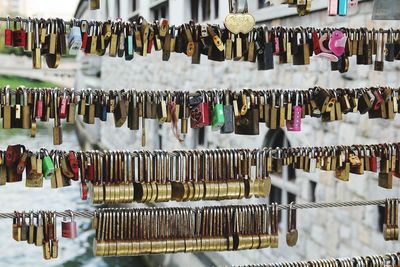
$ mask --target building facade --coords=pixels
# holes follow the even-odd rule
[[[222,88],[241,89],[245,88],[264,89],[310,88],[316,85],[331,88],[354,88],[377,85],[399,86],[400,82],[398,63],[385,63],[385,72],[374,72],[371,66],[359,66],[351,59],[349,73],[331,72],[329,63],[313,58],[309,66],[276,65],[272,71],[257,71],[256,65],[248,62],[213,62],[203,59],[200,65],[191,65],[190,60],[183,55],[172,55],[169,62],[161,62],[161,53],[154,52],[145,58],[138,56],[130,63],[118,58],[80,56],[81,67],[78,71],[76,87],[111,89],[133,88],[140,89],[184,89],[188,90]],[[384,210],[373,206],[355,208],[303,210],[298,212],[299,241],[296,247],[290,248],[285,245],[286,213],[282,213],[280,228],[280,248],[255,251],[209,253],[192,255],[184,254],[149,257],[163,264],[174,264],[181,266],[221,265],[266,263],[281,260],[293,260],[352,256],[395,251],[396,243],[384,241],[381,228]],[[174,139],[169,125],[160,127],[157,122],[149,123],[147,130],[148,138],[145,149],[162,149],[231,147],[296,146],[355,144],[363,144],[398,141],[400,122],[398,116],[394,121],[370,120],[365,115],[347,114],[341,122],[324,123],[314,118],[303,119],[302,132],[295,133],[284,130],[270,131],[262,125],[259,136],[249,137],[216,134],[207,130],[203,133],[193,130],[187,135],[183,144]],[[399,178],[395,182],[395,189],[387,190],[378,187],[377,175],[351,176],[349,182],[336,181],[331,173],[322,172],[308,173],[297,171],[284,170],[283,176],[272,176],[273,186],[269,200],[281,203],[317,201],[321,202],[378,199],[400,195]],[[171,24],[183,23],[193,18],[199,22],[221,23],[228,12],[227,0],[135,0],[102,0],[100,11],[88,11],[86,1],[80,1],[75,17],[103,20],[111,18],[132,19],[140,15],[150,21],[163,17],[168,18]],[[366,27],[385,28],[398,26],[395,22],[383,21],[371,21],[372,1],[360,1],[358,9],[350,10],[347,17],[328,17],[326,13],[326,1],[315,1],[312,14],[305,17],[298,17],[295,10],[279,5],[267,7],[263,1],[249,0],[249,10],[259,23],[270,25],[325,27]],[[96,122],[95,126],[79,126],[85,128],[81,135],[89,147],[94,145],[105,148],[140,149],[140,134],[124,129],[113,129]],[[110,116],[108,124],[113,125],[113,120]],[[192,205],[213,204],[203,202]],[[249,203],[260,203],[260,199]],[[167,203],[174,206],[178,203]]]

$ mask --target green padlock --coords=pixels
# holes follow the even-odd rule
[[[216,100],[217,100],[212,111],[212,123],[211,125],[212,131],[219,131],[224,124],[225,120],[224,115],[223,109],[224,110],[223,104],[220,103],[220,95],[221,94],[217,93]]]
[[[42,160],[42,167],[43,175],[45,179],[50,179],[53,175],[55,170],[53,161],[51,157],[49,155],[47,150],[42,150],[44,154],[44,156]]]

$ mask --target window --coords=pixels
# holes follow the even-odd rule
[[[132,6],[131,7],[131,11],[134,12],[138,9],[137,2],[137,0],[131,0]]]
[[[198,21],[199,17],[198,18],[199,4],[199,0],[191,0],[191,19],[192,19],[196,22]]]
[[[258,8],[262,8],[267,7],[271,5],[270,1],[266,0],[258,0]]]
[[[204,145],[205,143],[205,127],[203,127],[199,129],[198,132],[198,145]]]
[[[276,129],[270,129],[267,133],[264,139],[263,146],[264,147],[276,148],[279,147],[291,147],[290,143],[286,136],[285,132],[280,128]],[[294,181],[296,177],[295,169],[291,166],[289,166],[287,172],[287,177],[289,181]]]
[[[313,181],[310,181],[310,202],[315,202],[316,200],[316,189],[317,183]]]
[[[277,203],[282,203],[282,189],[273,185],[271,186],[270,197],[270,202],[272,203],[276,202]]]
[[[198,22],[201,21],[206,21],[219,18],[218,17],[219,11],[219,0],[191,0],[190,4],[191,4],[191,17],[194,21]]]
[[[212,0],[202,0],[202,19],[205,20],[210,20],[211,11],[210,2]]]
[[[108,19],[110,15],[110,11],[109,2],[110,1],[106,0],[105,4],[106,8],[106,16]]]
[[[296,202],[296,195],[290,192],[288,192],[287,195],[287,201],[288,199],[287,203],[289,204],[293,202]]]
[[[219,16],[219,0],[214,0],[214,10],[215,18],[218,18]]]
[[[168,1],[165,1],[151,8],[151,12],[153,17],[153,20],[158,20],[162,18],[166,18],[168,17],[167,12],[168,14]]]
[[[385,207],[383,206],[378,206],[378,227],[380,228],[378,228],[380,232],[383,232],[383,225],[385,221]]]
[[[120,16],[120,10],[121,12],[120,5],[120,0],[117,0],[116,3],[116,8],[115,6],[116,10],[116,17],[119,18]]]

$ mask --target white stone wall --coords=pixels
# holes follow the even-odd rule
[[[106,89],[125,88],[148,89],[184,89],[188,90],[220,88],[240,89],[245,88],[263,89],[276,88],[308,88],[317,85],[325,87],[358,87],[378,85],[400,86],[399,63],[385,63],[385,72],[373,72],[373,66],[359,66],[355,64],[355,59],[351,59],[350,70],[346,75],[330,71],[330,63],[313,58],[310,66],[275,65],[275,70],[257,71],[255,64],[244,62],[231,62],[217,63],[208,61],[203,55],[201,65],[190,65],[190,59],[182,55],[172,55],[169,62],[162,62],[160,53],[155,52],[146,58],[136,56],[132,62],[106,57],[102,58],[100,87]],[[287,248],[284,239],[285,233],[281,232],[280,248],[273,250],[267,249],[256,251],[212,253],[208,254],[215,262],[233,264],[246,264],[268,262],[279,260],[302,260],[316,258],[355,256],[364,254],[392,252],[399,248],[399,243],[384,241],[382,234],[378,230],[378,209],[375,205],[368,207],[306,210],[298,211],[299,242],[295,248]],[[369,120],[366,115],[347,114],[341,122],[324,123],[314,118],[304,119],[301,133],[286,132],[292,146],[355,144],[363,144],[399,141],[400,115],[393,121]],[[400,179],[395,179],[395,190],[379,189],[376,175],[370,174],[363,176],[351,175],[349,182],[338,182],[331,173],[320,172],[309,174],[298,171],[295,186],[298,192],[297,202],[310,202],[309,180],[317,181],[316,198],[318,202],[378,199],[389,197],[400,196]],[[303,17],[290,17],[272,21],[269,25],[332,27],[398,27],[398,22],[371,21],[372,2],[368,1],[359,4],[359,9],[351,11],[347,17],[328,17],[325,10]],[[101,143],[110,148],[131,149],[140,149],[140,133],[135,133],[125,129],[116,129],[103,124],[89,127],[89,130],[100,132]],[[158,132],[163,136],[163,149],[193,148],[196,132],[190,130],[184,144],[179,144],[172,135],[171,129],[167,124],[160,132],[157,123],[148,121],[147,126],[148,141],[146,149],[158,149]],[[206,136],[206,147],[260,147],[268,129],[261,125],[259,137],[250,137],[214,134],[208,128]],[[166,256],[164,262],[178,262],[178,265],[190,259],[185,253],[178,256]],[[113,125],[113,121],[110,116],[108,124]],[[78,83],[78,87],[86,85]]]

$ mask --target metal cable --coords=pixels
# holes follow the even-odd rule
[[[36,17],[31,18],[24,18],[20,17],[16,16],[18,17],[0,17],[0,21],[7,22],[5,21],[16,22],[29,22],[29,19],[30,19],[31,22],[37,19],[40,21],[47,21],[50,19],[55,19],[53,18],[46,18],[48,19],[40,18],[34,18]],[[68,26],[78,23],[78,24],[84,21],[92,23],[99,23],[102,21],[98,21],[83,19],[78,19],[72,18],[74,19],[68,20],[58,19],[63,23]],[[378,29],[380,30],[373,28],[367,30],[370,31],[385,33],[394,32],[396,33],[400,31],[400,29],[386,29],[388,30]],[[354,28],[347,28],[341,27],[343,28],[323,28],[328,30],[341,29],[345,29],[354,30]],[[307,27],[302,27],[306,30],[311,29],[313,28]],[[280,28],[295,28],[293,27],[286,27],[280,26]],[[358,28],[359,30],[363,30],[365,28]],[[128,21],[127,21],[127,23],[132,23]],[[115,20],[113,21],[117,21],[119,20]]]
[[[89,88],[83,89],[68,88],[48,87],[39,88],[33,87],[26,87],[22,85],[15,88],[17,90],[9,90],[9,95],[16,95],[19,88],[22,92],[32,90],[42,92],[49,90],[63,95],[64,93],[68,96],[74,95],[75,96],[89,95],[96,96],[110,96],[120,92],[122,96],[126,96],[143,93],[146,94],[171,94],[172,96],[177,93],[187,93],[190,95],[197,95],[202,92],[208,93],[212,93],[216,92],[220,93],[229,92],[235,92],[240,93],[249,89],[235,90],[227,89],[205,90],[197,90],[193,91],[185,90],[145,90],[127,89],[115,90],[93,89]],[[309,93],[313,94],[319,90],[326,90],[333,93],[337,99],[341,97],[340,93],[345,92],[351,92],[357,95],[360,95],[366,91],[389,89],[396,93],[400,94],[400,88],[396,87],[385,86],[375,85],[377,86],[352,88],[326,88],[319,86],[306,89],[300,89],[296,88],[290,89],[277,89],[273,88],[263,89],[251,89],[252,92],[261,93],[265,91],[274,93],[279,91],[280,94],[296,93],[303,94]],[[7,86],[6,85],[3,89],[13,89]]]
[[[377,265],[379,266],[385,266],[387,265],[392,266],[396,266],[400,256],[400,251],[395,253],[387,253],[383,255],[372,255],[357,257],[339,258],[321,259],[309,261],[305,260],[304,261],[284,262],[260,264],[247,265],[237,266],[235,267],[254,267],[256,266],[263,267],[276,266],[274,267],[283,266],[317,266],[312,263],[319,263],[323,262],[323,266],[325,266],[326,260],[334,260],[337,262],[350,261],[354,264],[351,266],[364,266],[364,263],[367,259],[367,263],[371,259],[383,259],[383,261],[377,261],[382,264]]]
[[[315,203],[293,204],[292,209],[303,209],[326,208],[351,207],[361,206],[382,205],[386,203],[386,198],[381,200],[370,200],[358,201],[336,202],[319,203]],[[74,217],[85,218],[92,218],[96,211],[83,209],[85,210],[70,211],[72,210],[58,211],[50,211],[59,217],[71,217],[71,211]],[[100,209],[97,211],[106,210],[139,210],[143,209],[150,210],[161,210],[166,208],[160,207],[153,207],[149,208],[126,208],[128,209],[120,208],[112,208]],[[176,209],[189,210],[193,211],[210,208],[214,206],[205,206],[203,207],[180,207]],[[0,213],[0,219],[10,218],[14,218],[16,213]],[[278,210],[286,210],[290,208],[290,204],[278,204]],[[22,212],[17,212],[20,214],[24,213],[28,215],[31,214],[36,215],[42,212],[47,212],[45,211],[26,211]],[[222,205],[226,207],[242,207],[247,205]],[[267,207],[271,207],[271,205],[265,204],[261,204],[259,205],[252,205],[254,206]],[[395,200],[400,201],[400,198],[390,198]],[[218,206],[219,208],[221,205]]]

